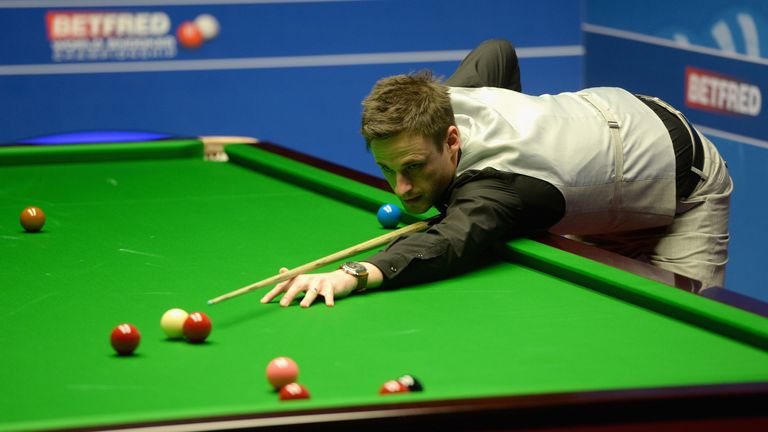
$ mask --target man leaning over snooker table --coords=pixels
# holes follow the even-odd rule
[[[362,134],[378,166],[407,211],[418,215],[435,206],[444,217],[425,232],[403,236],[362,263],[348,263],[333,272],[300,275],[275,286],[260,301],[266,304],[282,293],[281,306],[289,306],[299,293],[305,293],[300,305],[308,308],[320,295],[327,305],[332,307],[336,299],[369,288],[394,288],[446,278],[471,268],[492,244],[537,231],[575,235],[599,246],[703,282],[702,289],[723,286],[727,258],[729,199],[733,186],[725,164],[712,143],[696,131],[680,113],[660,99],[634,95],[619,88],[599,88],[555,95],[529,96],[521,93],[519,66],[513,45],[504,40],[486,41],[470,53],[444,85],[425,72],[381,79],[363,102]],[[624,160],[617,163],[612,148],[623,148]]]

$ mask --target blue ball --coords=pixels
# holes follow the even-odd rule
[[[385,228],[395,228],[398,224],[400,220],[402,213],[399,207],[395,205],[391,204],[383,204],[379,209],[377,213],[377,218],[380,224]]]

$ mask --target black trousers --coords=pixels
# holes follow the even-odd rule
[[[522,92],[518,59],[514,46],[506,40],[489,40],[484,42],[468,54],[445,84],[452,87],[468,87],[472,88],[483,87],[493,87],[502,88]]]

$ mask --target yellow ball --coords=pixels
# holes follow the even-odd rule
[[[175,339],[183,337],[183,326],[185,321],[189,315],[185,310],[178,308],[174,308],[165,312],[162,317],[160,323],[162,329],[168,338]]]

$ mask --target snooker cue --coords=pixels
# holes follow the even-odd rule
[[[244,294],[253,290],[284,281],[334,262],[357,254],[378,246],[385,244],[398,237],[405,234],[422,231],[426,229],[436,221],[436,217],[414,223],[380,236],[374,238],[332,254],[284,272],[217,297],[208,301],[209,306],[225,300]]]

